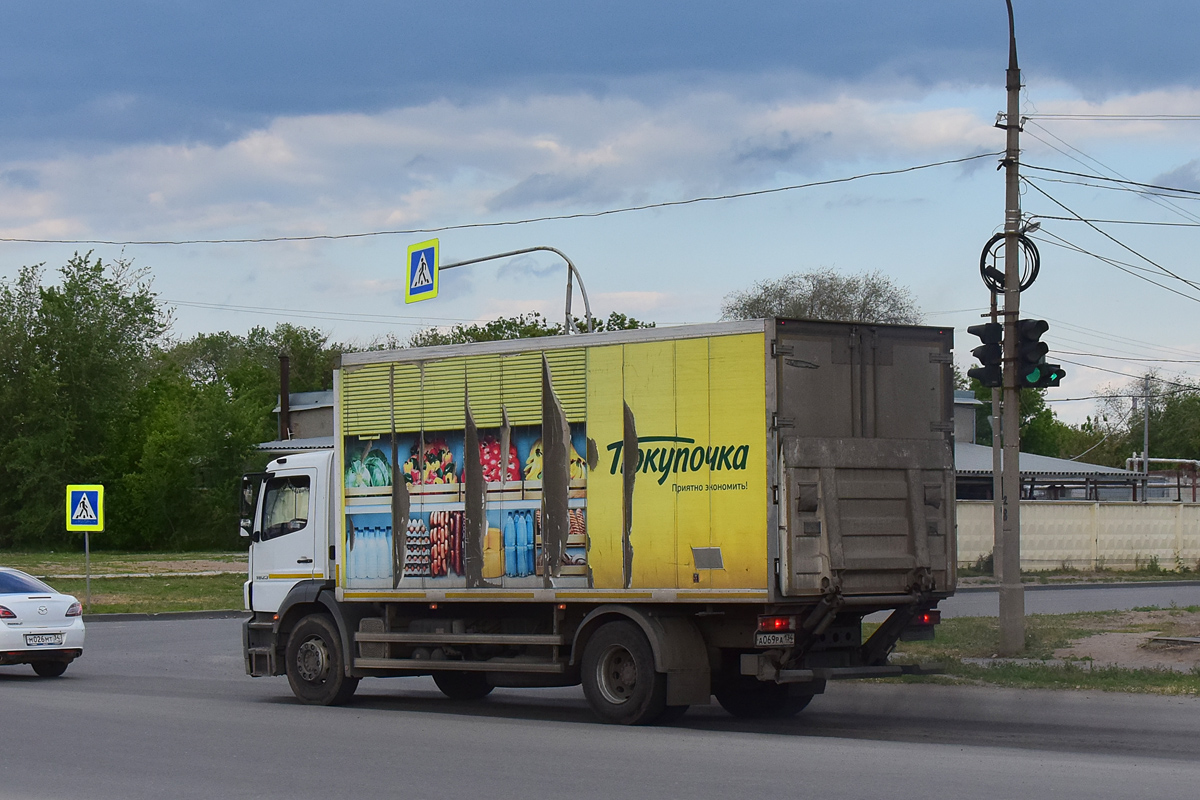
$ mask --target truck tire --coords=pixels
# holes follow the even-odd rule
[[[584,650],[582,665],[582,681],[585,695],[591,708],[601,720],[607,723],[630,725],[650,724],[658,720],[666,710],[666,675],[655,671],[653,653],[645,635],[636,624],[626,621],[606,623],[591,637]]]
[[[41,677],[60,677],[66,670],[69,662],[65,661],[40,661],[32,663],[32,666],[36,674]]]
[[[488,695],[494,688],[488,681],[485,675],[481,673],[454,671],[433,672],[434,682],[442,693],[449,698],[455,700],[478,700]]]
[[[689,705],[679,705],[677,706],[666,706],[663,712],[654,722],[658,725],[669,725],[674,723],[681,719],[686,713],[690,707]]]
[[[306,704],[327,705],[340,705],[346,703],[355,692],[359,679],[345,676],[344,657],[340,637],[333,621],[327,615],[315,614],[302,618],[290,634],[286,649],[286,673],[291,687],[296,697]]]
[[[794,716],[806,707],[812,699],[813,694],[792,694],[788,685],[760,681],[752,676],[737,676],[718,685],[714,693],[721,706],[729,713],[739,718],[756,719],[784,718]]]

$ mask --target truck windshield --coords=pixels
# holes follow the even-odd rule
[[[310,489],[308,476],[275,477],[268,481],[265,494],[262,539],[266,540],[287,534],[304,528],[307,523],[309,512]]]

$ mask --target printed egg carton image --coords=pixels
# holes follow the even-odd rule
[[[431,563],[431,537],[430,532],[424,521],[420,519],[410,519],[407,528],[404,574],[404,578],[430,577]]]

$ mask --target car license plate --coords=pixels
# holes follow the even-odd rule
[[[50,633],[48,634],[24,634],[25,642],[27,646],[59,646],[63,644],[63,639],[64,635],[61,633]]]
[[[786,646],[794,645],[795,641],[795,634],[791,632],[785,633],[771,633],[757,632],[755,642],[757,647]]]

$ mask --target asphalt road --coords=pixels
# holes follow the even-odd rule
[[[1126,610],[1142,607],[1200,606],[1200,582],[1187,581],[1152,584],[1133,583],[1084,586],[1056,585],[1034,585],[1025,587],[1026,614],[1058,614],[1089,611]],[[944,617],[963,616],[998,616],[998,593],[996,589],[974,590],[962,591],[938,605]]]
[[[482,703],[454,703],[443,698],[428,679],[366,680],[349,708],[312,708],[294,702],[284,678],[252,679],[243,675],[237,619],[92,623],[86,653],[60,680],[37,679],[27,667],[0,667],[0,798],[62,798],[432,798],[463,797],[510,798],[875,798],[918,795],[982,798],[1045,797],[1064,798],[1193,797],[1200,778],[1200,699],[851,683],[833,685],[800,716],[787,722],[749,723],[732,719],[717,707],[694,708],[674,727],[629,729],[595,724],[578,689],[498,690]]]

